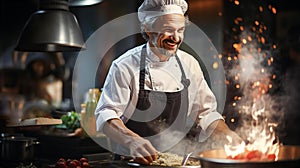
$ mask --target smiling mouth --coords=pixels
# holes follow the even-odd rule
[[[165,47],[165,49],[176,49],[177,47],[180,43],[180,41],[178,42],[176,42],[172,40],[166,40],[164,41]]]

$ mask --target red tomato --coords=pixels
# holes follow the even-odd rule
[[[82,164],[82,168],[89,168],[90,167],[88,162],[83,162]]]
[[[66,168],[67,166],[66,162],[61,161],[57,161],[59,162],[56,162],[55,167],[58,168]]]
[[[77,166],[76,162],[72,161],[67,165],[71,168],[76,168]]]
[[[80,162],[83,163],[84,162],[88,162],[88,159],[83,157],[81,159],[80,157]]]
[[[66,162],[67,165],[73,160],[71,159],[67,159]]]
[[[77,159],[74,159],[73,162],[75,162],[76,166],[81,166],[80,160],[79,162]]]
[[[260,160],[262,155],[262,152],[261,152],[257,150],[252,150],[254,151],[250,151],[246,156],[247,159],[250,160]]]
[[[268,160],[273,160],[273,162],[276,158],[276,155],[274,154],[268,154],[267,156]]]
[[[245,159],[243,154],[239,154],[235,156],[234,159],[238,160],[241,159]]]

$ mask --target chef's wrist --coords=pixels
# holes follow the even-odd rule
[[[113,140],[118,143],[126,147],[128,145],[131,143],[133,137],[138,137],[138,135],[133,132],[126,127],[120,119],[110,119],[104,124],[103,129],[104,134],[105,134]]]
[[[207,127],[207,128],[205,132],[210,135],[210,134],[215,133],[219,133],[217,134],[227,132],[229,131],[229,128],[224,121],[224,120],[219,119],[214,121]]]

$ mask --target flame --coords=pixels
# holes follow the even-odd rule
[[[269,102],[265,102],[264,98],[267,94],[268,90],[273,87],[270,80],[277,78],[276,75],[269,75],[268,69],[274,61],[274,59],[269,52],[264,51],[265,46],[271,42],[264,33],[269,29],[264,23],[264,22],[258,19],[252,21],[251,27],[245,26],[243,17],[236,17],[234,21],[234,27],[231,28],[234,33],[233,38],[234,42],[232,44],[234,51],[238,53],[236,56],[228,55],[227,60],[228,62],[233,61],[232,63],[238,63],[232,71],[230,71],[231,76],[234,81],[226,81],[226,85],[233,84],[235,88],[243,93],[243,98],[238,95],[234,96],[234,102],[230,105],[234,108],[239,107],[239,114],[248,117],[246,121],[248,127],[242,129],[245,136],[245,142],[238,144],[233,144],[232,137],[227,137],[228,143],[224,145],[225,151],[227,155],[233,158],[242,154],[244,155],[253,151],[257,151],[262,155],[259,155],[262,160],[266,159],[270,155],[275,155],[277,159],[279,148],[279,141],[275,134],[274,128],[277,125],[270,122],[267,117],[271,115],[271,111]],[[275,14],[277,13],[276,8],[270,5],[267,8],[259,4],[258,9],[259,12],[265,12],[268,10]],[[234,4],[239,5],[241,1],[237,0],[231,0]],[[272,44],[270,49],[277,49],[277,44]],[[260,64],[267,59],[267,67],[263,67],[264,64]],[[229,119],[232,123],[236,122],[234,118]],[[239,31],[241,35],[236,35]]]
[[[260,158],[254,158],[261,160],[268,160],[270,156],[275,156],[274,160],[278,160],[279,149],[280,145],[278,139],[275,134],[274,128],[278,125],[274,123],[269,123],[267,116],[267,111],[265,107],[265,102],[262,96],[260,99],[256,99],[251,106],[250,104],[242,106],[244,112],[252,117],[250,121],[250,129],[247,133],[248,136],[246,140],[247,143],[243,142],[240,144],[234,144],[231,136],[227,136],[228,143],[224,145],[225,152],[228,158],[238,158],[243,159],[248,158],[248,154],[254,151],[260,154],[256,156]]]
[[[227,156],[232,156],[234,157],[240,154],[241,153],[245,152],[245,142],[240,143],[242,144],[232,145],[233,141],[231,136],[226,136],[226,137],[229,142],[229,143],[224,145],[224,148]]]

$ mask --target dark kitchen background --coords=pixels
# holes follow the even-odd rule
[[[233,130],[243,122],[238,104],[243,101],[243,94],[240,88],[239,75],[231,69],[241,68],[238,62],[240,55],[239,50],[241,45],[246,45],[243,40],[250,41],[259,46],[257,50],[268,50],[268,55],[263,58],[265,61],[262,66],[270,71],[270,76],[259,83],[267,83],[266,88],[260,91],[275,97],[280,105],[276,119],[279,124],[278,133],[281,141],[286,144],[299,145],[300,139],[299,135],[300,117],[299,105],[300,97],[299,79],[300,47],[300,9],[294,0],[188,0],[189,5],[188,14],[191,21],[204,31],[216,48],[222,61],[226,73],[227,95],[223,115],[226,121]],[[45,112],[50,115],[49,108],[38,100],[43,100],[53,105],[56,111],[64,112],[78,110],[73,103],[72,88],[82,81],[74,80],[73,73],[83,74],[88,73],[83,69],[78,72],[73,71],[79,51],[59,52],[25,52],[15,51],[17,40],[23,27],[31,14],[38,10],[40,2],[36,0],[1,0],[0,7],[0,100],[1,131],[5,132],[6,128],[5,124],[12,114],[10,106],[6,103],[12,96],[15,101],[23,101],[22,96],[30,97],[31,101],[25,102],[23,111],[34,111],[29,114],[34,115]],[[104,0],[99,3],[91,5],[69,6],[70,10],[76,17],[86,41],[96,30],[113,19],[135,12],[143,0]],[[101,88],[112,60],[113,60],[128,49],[144,42],[141,36],[137,34],[121,40],[106,53],[98,68],[95,87]],[[35,74],[33,67],[35,63],[43,66],[42,74]],[[130,23],[125,25],[121,25],[123,29],[131,29]],[[97,45],[105,44],[109,38],[102,41]],[[79,100],[84,102],[84,95],[81,94]],[[49,87],[48,92],[44,90],[45,85]],[[85,87],[80,90],[89,91]],[[294,49],[291,56],[290,48]],[[261,85],[254,89],[261,89]],[[245,36],[246,31],[251,32]],[[188,51],[193,52],[186,46]],[[210,78],[205,74],[208,80]]]

